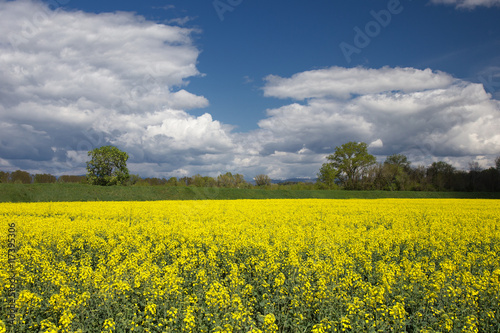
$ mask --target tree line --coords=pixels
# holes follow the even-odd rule
[[[138,175],[131,174],[122,182],[114,184],[109,184],[102,182],[96,185],[116,185],[139,186],[184,186],[207,187],[242,188],[252,188],[254,185],[246,181],[242,174],[234,174],[228,172],[215,177],[203,176],[199,174],[189,177],[182,177],[160,178],[152,177],[142,178]],[[69,175],[64,175],[57,177],[50,174],[31,174],[27,171],[17,170],[13,172],[0,171],[0,183],[30,184],[47,183],[71,183],[92,184],[92,178],[87,176]],[[260,175],[255,178],[255,186],[271,186],[271,178],[266,175]],[[283,185],[291,185],[289,182]]]
[[[80,183],[105,186],[119,185],[150,186],[156,186],[160,185],[169,186],[223,187],[226,188],[251,188],[253,185],[247,182],[242,174],[233,174],[229,172],[220,175],[215,178],[197,174],[191,177],[181,177],[183,178],[172,177],[168,179],[151,177],[147,178],[142,178],[138,175],[130,175],[126,163],[129,157],[127,153],[120,150],[113,146],[103,146],[88,152],[90,159],[87,163],[87,174],[84,176],[78,176],[64,175],[59,177],[49,174],[37,174],[33,175],[25,171],[18,170],[11,173],[0,171],[0,183],[17,183],[21,184],[44,183]],[[266,175],[257,175],[255,179],[256,186],[271,186],[271,179]]]
[[[327,162],[323,164],[318,174],[318,179],[326,188],[331,189],[341,188],[351,190],[377,190],[400,191],[444,191],[495,192],[500,191],[500,157],[496,158],[495,165],[487,169],[480,168],[478,162],[470,162],[468,171],[460,170],[445,162],[441,161],[433,162],[429,167],[421,166],[412,167],[406,155],[398,154],[388,156],[383,163],[377,163],[376,158],[367,152],[367,143],[349,142],[336,148],[334,153],[327,157]]]
[[[367,190],[406,191],[457,191],[480,192],[500,192],[500,157],[497,157],[495,166],[485,169],[480,168],[477,162],[470,162],[468,171],[460,170],[443,161],[434,162],[429,166],[412,166],[406,155],[398,154],[388,156],[383,163],[378,163],[373,155],[369,154],[366,143],[348,142],[336,148],[334,153],[328,156],[327,161],[321,167],[316,182],[285,182],[273,185],[269,175],[259,174],[254,179],[254,184],[247,182],[242,175],[227,172],[216,177],[203,176],[199,174],[189,177],[158,178],[154,177],[142,178],[138,175],[130,175],[126,165],[128,154],[112,146],[104,146],[88,152],[91,159],[87,164],[87,172],[86,176],[65,175],[58,177],[48,174],[33,174],[20,170],[9,173],[0,170],[0,183],[18,183],[22,184],[43,183],[81,183],[106,186],[115,185],[144,186],[183,186],[206,187],[237,188],[292,189],[301,190],[326,189]]]
[[[17,171],[10,172],[0,171],[0,183],[30,184],[37,183],[86,183],[87,181],[86,176],[68,175],[64,175],[57,177],[53,175],[49,174],[31,174],[28,172],[21,170],[15,170]]]

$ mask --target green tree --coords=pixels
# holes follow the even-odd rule
[[[25,184],[29,184],[32,183],[32,177],[28,172],[20,170],[16,170],[10,174],[10,182],[15,183]]]
[[[9,178],[10,176],[9,172],[0,171],[0,183],[8,183]]]
[[[50,174],[35,174],[34,179],[34,183],[56,183],[57,180],[56,177]]]
[[[230,172],[226,172],[225,174],[222,174],[217,177],[217,186],[219,187],[232,188],[241,188],[246,187],[246,182],[244,179],[243,175],[239,174],[234,175]]]
[[[207,176],[203,176],[199,174],[195,174],[197,175],[193,176],[193,185],[197,187],[215,187],[217,183],[217,181],[212,177]]]
[[[411,162],[409,161],[408,160],[407,156],[400,154],[393,154],[395,155],[388,156],[385,161],[384,164],[389,165],[393,165],[404,170],[405,172],[409,172]]]
[[[158,186],[163,185],[168,181],[164,178],[160,178],[162,179],[155,177],[147,177],[142,180],[152,186]]]
[[[61,183],[79,183],[83,184],[87,183],[87,178],[86,176],[70,175],[63,175],[58,178],[58,182]]]
[[[103,186],[118,185],[122,185],[126,183],[130,177],[129,172],[126,166],[126,163],[129,157],[127,153],[121,151],[117,148],[113,146],[104,146],[88,152],[88,156],[91,156],[91,161],[87,162],[87,179],[90,184]]]
[[[206,187],[206,178],[199,174],[197,174],[192,177],[193,179],[192,184],[196,187]]]
[[[408,173],[410,170],[410,165],[411,163],[405,155],[399,154],[395,154],[387,157],[382,168],[382,177],[384,180],[384,190],[403,190],[407,189],[409,181]]]
[[[234,177],[234,183],[236,188],[245,188],[247,186],[247,182],[245,180],[243,175],[241,174],[235,174]]]
[[[333,189],[336,187],[335,180],[336,179],[338,174],[338,170],[334,168],[332,164],[330,163],[324,163],[320,169],[319,173],[317,175],[319,183],[320,182],[324,184],[327,189]]]
[[[256,176],[255,175],[254,179],[256,183],[257,186],[266,186],[271,184],[271,179],[268,175],[262,174],[260,174]]]
[[[194,178],[186,176],[185,177],[180,178],[179,177],[178,186],[188,186],[192,184]]]
[[[358,189],[360,181],[364,173],[368,168],[376,163],[376,158],[367,152],[367,144],[363,142],[359,143],[353,142],[348,142],[336,148],[334,154],[328,156],[327,159],[333,168],[333,169],[337,170],[339,179],[346,189]]]
[[[427,176],[430,180],[435,189],[439,191],[450,190],[452,189],[453,181],[453,176],[456,170],[453,166],[447,163],[442,161],[433,162],[431,166],[427,168]]]
[[[143,179],[137,174],[133,174],[129,176],[129,181],[128,179],[127,185],[135,185],[141,181]]]
[[[166,183],[166,186],[178,186],[179,181],[178,180],[176,177],[172,177],[168,179]]]

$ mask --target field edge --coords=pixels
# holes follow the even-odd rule
[[[0,202],[50,202],[73,201],[147,201],[170,200],[210,200],[259,199],[299,199],[303,198],[334,199],[370,199],[393,198],[427,198],[431,199],[446,198],[481,199],[500,199],[500,193],[480,192],[428,192],[406,191],[357,191],[335,190],[290,190],[278,189],[274,190],[258,189],[212,188],[155,186],[118,186],[104,187],[81,184],[0,184]]]

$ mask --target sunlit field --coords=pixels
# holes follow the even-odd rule
[[[184,201],[0,204],[3,237],[15,240],[17,255],[8,263],[8,246],[1,247],[1,332],[67,332],[399,332],[499,332],[500,325],[500,200],[428,199],[332,200],[285,200]],[[11,310],[10,288],[16,289],[16,310]],[[14,319],[13,328],[8,320],[12,315]]]

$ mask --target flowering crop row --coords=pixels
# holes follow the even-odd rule
[[[0,204],[0,217],[6,236],[8,225],[16,224],[15,286],[11,281],[8,268],[0,270],[0,320],[9,316],[8,290],[17,290],[15,319],[12,327],[5,319],[0,321],[0,332],[168,332],[400,332],[500,332],[500,202],[492,200],[423,200],[409,199],[357,200],[306,200],[179,201]],[[1,267],[8,267],[8,254],[5,245],[0,252]]]

